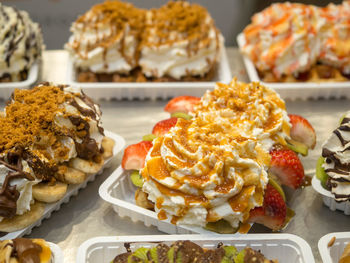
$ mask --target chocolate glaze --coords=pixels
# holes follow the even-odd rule
[[[10,170],[6,176],[3,184],[0,191],[0,216],[7,218],[11,218],[16,215],[17,207],[17,201],[20,195],[20,194],[16,188],[16,186],[11,186],[10,184],[13,179],[21,178],[25,178],[31,181],[35,179],[31,175],[21,170],[22,167],[11,165],[2,159],[0,159],[0,164],[5,166]]]
[[[332,132],[336,136],[343,147],[339,150],[333,151],[325,147],[322,150],[322,156],[325,157],[325,162],[329,168],[325,167],[325,171],[329,176],[326,185],[327,188],[334,194],[336,201],[343,201],[350,200],[350,192],[347,194],[337,194],[337,188],[339,183],[344,182],[349,182],[350,174],[350,164],[344,164],[340,162],[339,156],[335,156],[338,154],[343,153],[350,150],[350,146],[348,146],[350,142],[343,137],[342,133],[350,132],[350,128],[349,124],[350,122],[350,118],[344,117],[339,127]]]
[[[40,245],[36,244],[29,239],[21,238],[15,238],[17,239],[13,239],[13,249],[12,256],[18,259],[19,263],[40,263],[40,253],[42,252],[42,248]]]

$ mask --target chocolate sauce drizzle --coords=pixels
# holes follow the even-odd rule
[[[28,173],[22,171],[21,166],[17,165],[18,166],[11,165],[2,159],[0,159],[0,163],[6,167],[11,170],[6,176],[0,191],[0,216],[7,218],[11,218],[16,215],[17,207],[16,203],[20,195],[15,185],[11,186],[10,184],[12,180],[20,178],[25,178],[30,181],[35,179]]]
[[[335,167],[325,169],[325,172],[330,176],[326,185],[330,188],[331,192],[334,194],[336,201],[343,201],[350,200],[350,194],[337,194],[335,190],[338,186],[339,183],[350,182],[349,177],[350,179],[350,164],[344,164],[340,161],[338,156],[335,155],[338,153],[343,153],[350,150],[350,146],[347,146],[350,142],[342,136],[342,132],[350,132],[350,118],[345,117],[342,121],[340,126],[332,132],[336,136],[343,147],[343,149],[336,152],[329,149],[325,147],[322,150],[322,156],[325,157],[325,162],[329,165],[333,163]]]

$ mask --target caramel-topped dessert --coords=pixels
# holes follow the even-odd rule
[[[136,81],[140,82],[149,81],[184,81],[207,80],[214,77],[217,63],[223,43],[223,38],[207,10],[199,5],[186,2],[170,2],[158,9],[147,10],[139,9],[130,4],[119,1],[107,1],[103,3],[93,6],[89,11],[74,22],[71,28],[73,34],[66,45],[66,49],[70,52],[80,82],[129,82]]]
[[[229,222],[234,229],[247,222],[251,210],[256,207],[263,206],[264,192],[268,182],[267,170],[271,159],[269,152],[275,144],[286,145],[286,140],[289,136],[290,125],[284,102],[275,92],[257,83],[246,84],[234,80],[228,85],[218,83],[213,91],[208,92],[204,95],[192,114],[193,118],[189,120],[179,118],[175,126],[163,136],[157,137],[153,142],[153,146],[147,156],[145,166],[141,171],[144,182],[142,189],[148,195],[148,199],[155,204],[155,210],[160,220],[169,219],[174,224],[182,224],[204,226],[209,222],[216,222],[223,219]]]

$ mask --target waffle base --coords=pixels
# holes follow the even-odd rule
[[[4,73],[0,78],[0,83],[7,83],[12,82],[23,81],[27,79],[28,77],[28,71],[26,70],[24,70],[15,75],[15,79],[14,77],[7,73]]]
[[[259,72],[259,76],[263,82],[269,82],[273,83],[278,82],[282,82],[284,83],[291,82],[339,82],[350,81],[350,76],[346,76],[338,69],[334,67],[326,65],[319,64],[312,67],[309,71],[302,73],[301,72],[297,78],[293,75],[285,75],[278,79],[273,73],[269,71],[263,72]]]
[[[213,80],[216,74],[217,68],[216,64],[211,67],[210,71],[203,76],[187,76],[180,78],[182,79],[177,79],[167,76],[162,77],[158,78],[148,78],[142,73],[140,68],[137,68],[132,71],[128,75],[116,73],[96,73],[89,71],[78,70],[77,75],[77,81],[80,82],[192,82],[205,81],[209,81]]]

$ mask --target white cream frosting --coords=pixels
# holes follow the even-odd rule
[[[13,81],[20,81],[19,77],[19,73],[25,70],[29,71],[33,64],[40,59],[43,48],[43,43],[41,30],[38,24],[33,22],[26,11],[19,11],[12,7],[5,6],[0,3],[0,24],[2,25],[0,29],[0,38],[1,42],[0,49],[0,77],[4,76],[4,74],[9,74]]]

